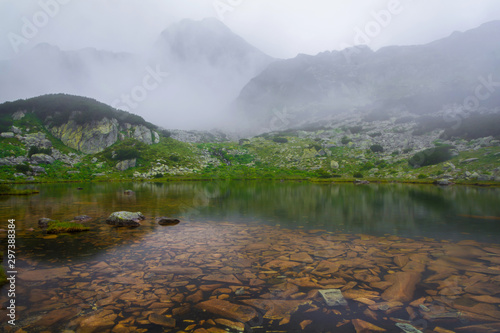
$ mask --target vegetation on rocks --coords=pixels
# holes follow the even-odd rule
[[[90,227],[75,222],[55,221],[50,221],[48,224],[47,230],[47,234],[71,233],[86,231],[90,230]]]

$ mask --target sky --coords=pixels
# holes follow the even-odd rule
[[[500,20],[500,1],[494,0],[420,0],[362,0],[358,1],[336,0],[0,0],[0,59],[12,58],[39,43],[45,42],[59,46],[62,50],[71,50],[89,47],[119,52],[142,53],[150,48],[162,31],[172,24],[185,18],[198,20],[208,17],[215,17],[221,20],[234,32],[264,52],[276,58],[291,58],[300,53],[313,55],[328,50],[340,50],[352,45],[365,44],[375,50],[387,45],[404,45],[423,44],[448,36],[455,31],[465,31],[492,20]]]

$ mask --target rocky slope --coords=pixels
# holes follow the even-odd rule
[[[500,78],[500,47],[495,38],[500,32],[500,21],[495,21],[462,33],[457,32],[448,37],[426,45],[385,47],[375,52],[366,47],[358,47],[342,51],[323,52],[315,56],[300,55],[293,59],[278,61],[272,64],[244,87],[234,105],[241,112],[254,122],[253,130],[271,127],[276,120],[283,122],[284,117],[288,127],[319,122],[328,124],[339,114],[365,111],[377,114],[400,114],[404,112],[415,114],[430,114],[450,107],[463,113],[473,109],[498,107],[500,100],[500,90],[497,83]]]

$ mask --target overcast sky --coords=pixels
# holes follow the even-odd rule
[[[0,0],[0,59],[13,58],[17,49],[21,52],[41,42],[46,42],[57,45],[65,50],[93,47],[107,50],[140,53],[151,46],[161,32],[171,24],[184,18],[199,19],[206,17],[216,17],[222,20],[229,28],[255,46],[270,55],[279,58],[291,58],[299,53],[314,54],[327,50],[339,50],[354,44],[364,43],[375,49],[388,45],[423,44],[449,35],[454,31],[462,31],[476,27],[485,22],[500,19],[500,1],[494,0],[365,0],[361,1],[333,0],[39,0]]]

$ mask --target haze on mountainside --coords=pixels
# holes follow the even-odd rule
[[[129,111],[165,128],[200,129],[220,128],[251,133],[311,125],[332,125],[339,114],[358,112],[363,115],[383,112],[394,115],[412,113],[424,114],[447,110],[464,113],[463,99],[473,93],[481,78],[494,87],[485,102],[481,101],[481,108],[494,112],[498,99],[498,90],[495,85],[498,80],[499,48],[494,36],[498,36],[500,23],[494,21],[463,33],[457,32],[448,37],[424,45],[386,47],[373,51],[366,47],[352,48],[345,51],[331,51],[327,49],[316,55],[299,55],[293,59],[281,60],[267,55],[230,30],[226,25],[214,18],[198,20],[185,19],[169,26],[142,52],[120,52],[87,48],[68,51],[60,49],[58,45],[43,43],[9,60],[0,61],[0,102],[50,93],[64,93],[91,97],[120,109]],[[296,41],[307,44],[303,36],[295,35]],[[372,39],[385,39],[383,32]],[[273,30],[266,30],[267,35],[273,35]],[[376,21],[371,15],[368,23]]]

